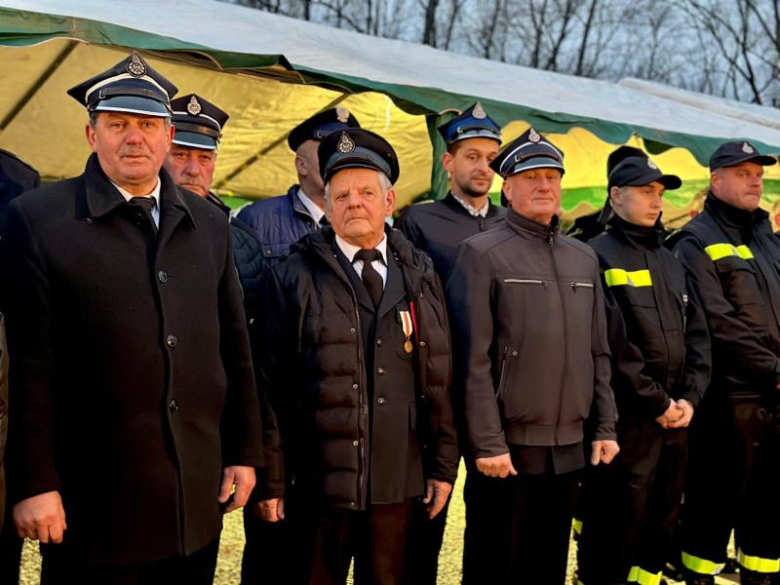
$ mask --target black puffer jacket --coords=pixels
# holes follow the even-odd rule
[[[663,231],[660,226],[648,228],[633,225],[614,215],[607,227],[607,231],[587,242],[598,254],[607,293],[610,322],[618,324],[610,328],[610,344],[613,360],[612,384],[621,417],[643,420],[653,419],[664,413],[673,399],[686,399],[696,408],[708,385],[711,365],[710,345],[705,317],[696,290],[687,282],[684,268],[671,252],[661,246]]]
[[[780,240],[772,233],[767,212],[760,209],[752,212],[737,209],[709,194],[705,203],[704,211],[677,233],[671,243],[674,247],[674,254],[681,260],[697,289],[707,316],[712,341],[713,363],[713,391],[737,394],[745,398],[754,398],[774,392],[775,383],[780,376]]]
[[[509,444],[532,446],[565,446],[583,441],[583,424],[594,402],[595,440],[615,439],[616,410],[610,383],[610,367],[605,312],[596,254],[584,244],[558,233],[557,216],[549,227],[530,220],[509,209],[505,225],[470,238],[461,245],[455,268],[447,286],[456,349],[455,386],[465,405],[465,419],[473,456],[479,458],[505,454]]]
[[[263,280],[264,326],[253,328],[253,343],[261,349],[256,352],[259,389],[271,396],[280,434],[266,448],[266,473],[263,497],[284,497],[285,483],[314,486],[330,506],[364,509],[362,470],[367,468],[367,453],[354,447],[369,432],[366,389],[368,385],[356,296],[349,280],[335,256],[332,245],[334,234],[330,227],[302,238],[291,250],[291,255],[267,272]],[[442,287],[427,256],[413,247],[398,230],[387,229],[387,244],[402,272],[408,301],[414,304],[417,332],[415,353],[418,385],[417,428],[422,430],[425,477],[454,482],[457,472],[458,450],[449,390],[451,379],[451,351],[448,319]]]

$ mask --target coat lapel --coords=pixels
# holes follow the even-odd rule
[[[405,288],[402,273],[391,251],[388,246],[387,260],[388,264],[388,272],[384,292],[378,310],[378,318],[380,319],[389,311],[405,298]]]

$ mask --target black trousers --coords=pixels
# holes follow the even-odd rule
[[[685,489],[685,503],[682,514],[681,531],[682,565],[691,573],[712,574],[720,571],[726,560],[726,549],[733,528],[738,548],[738,560],[742,568],[753,572],[777,574],[780,567],[780,463],[780,436],[774,414],[757,402],[736,402],[719,395],[706,397],[691,432],[690,460]]]
[[[292,511],[288,511],[288,517],[278,522],[274,523],[263,521],[254,514],[248,505],[244,510],[244,526],[246,541],[242,560],[241,581],[242,585],[260,585],[283,584],[289,582],[291,575],[291,568],[296,566],[298,559],[292,524],[289,517]]]
[[[177,583],[189,585],[211,585],[213,582],[219,548],[219,538],[210,544],[189,556],[140,564],[99,566],[88,564],[74,558],[66,544],[41,545],[41,552],[43,556],[41,585],[151,585],[171,585]]]
[[[433,519],[429,519],[428,512],[419,498],[414,501],[407,543],[403,575],[402,581],[404,585],[436,585],[437,581],[439,556],[443,541],[449,504],[449,500],[440,513]]]
[[[651,581],[659,578],[669,556],[681,506],[687,451],[687,429],[664,430],[654,421],[629,421],[618,425],[618,435],[621,451],[617,458],[608,466],[589,467],[583,479],[583,505],[578,514],[583,523],[578,550],[578,579],[584,585],[612,585]]]
[[[556,475],[549,473],[538,475],[524,473],[504,479],[488,478],[470,466],[467,474],[464,493],[466,508],[466,526],[463,563],[463,585],[481,585],[487,583],[506,583],[536,585],[561,585],[565,583],[572,519],[579,472]]]
[[[319,510],[309,514],[298,514],[293,521],[298,558],[295,564],[297,574],[293,579],[289,575],[286,582],[313,585],[342,585],[346,584],[350,563],[354,557],[354,581],[356,585],[400,585],[408,530],[412,511],[412,500],[408,499],[404,503],[370,505],[366,511],[354,511],[338,509]]]

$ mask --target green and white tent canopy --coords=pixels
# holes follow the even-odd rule
[[[130,49],[139,49],[152,64],[178,86],[181,94],[198,92],[230,113],[219,155],[215,186],[222,192],[252,198],[279,195],[294,181],[293,156],[285,144],[288,130],[315,112],[338,103],[354,112],[363,126],[384,135],[398,150],[401,167],[398,196],[402,205],[430,192],[433,175],[436,192],[441,190],[443,177],[432,168],[443,146],[434,131],[438,113],[464,109],[478,99],[504,128],[504,140],[511,140],[530,124],[550,136],[566,153],[564,209],[578,215],[600,204],[604,195],[606,154],[617,144],[638,143],[657,155],[665,171],[679,173],[693,189],[705,183],[707,158],[721,140],[748,139],[765,152],[780,153],[780,126],[776,110],[721,100],[628,80],[618,84],[564,75],[453,54],[417,44],[372,37],[210,0],[0,0],[0,147],[15,152],[52,180],[80,174],[89,151],[84,139],[85,111],[64,92],[70,87],[121,60]],[[670,201],[673,208],[688,205],[692,192],[689,188]]]

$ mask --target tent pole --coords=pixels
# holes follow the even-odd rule
[[[437,128],[455,117],[457,113],[449,110],[440,114],[427,114],[426,120],[429,136],[431,140],[432,150],[431,190],[428,196],[422,199],[437,200],[445,197],[449,189],[449,177],[442,165],[442,157],[446,149],[446,145]]]
[[[54,73],[56,72],[63,63],[74,50],[78,44],[76,41],[71,41],[57,56],[51,63],[47,69],[39,77],[25,94],[14,106],[11,110],[0,123],[0,132],[4,131],[15,119],[22,111],[29,102]]]
[[[226,184],[253,164],[260,158],[272,150],[287,139],[289,135],[289,130],[268,145],[264,147],[247,159],[216,184],[213,189],[216,191],[222,188]],[[343,94],[318,111],[324,111],[335,107],[349,96],[348,94]]]

